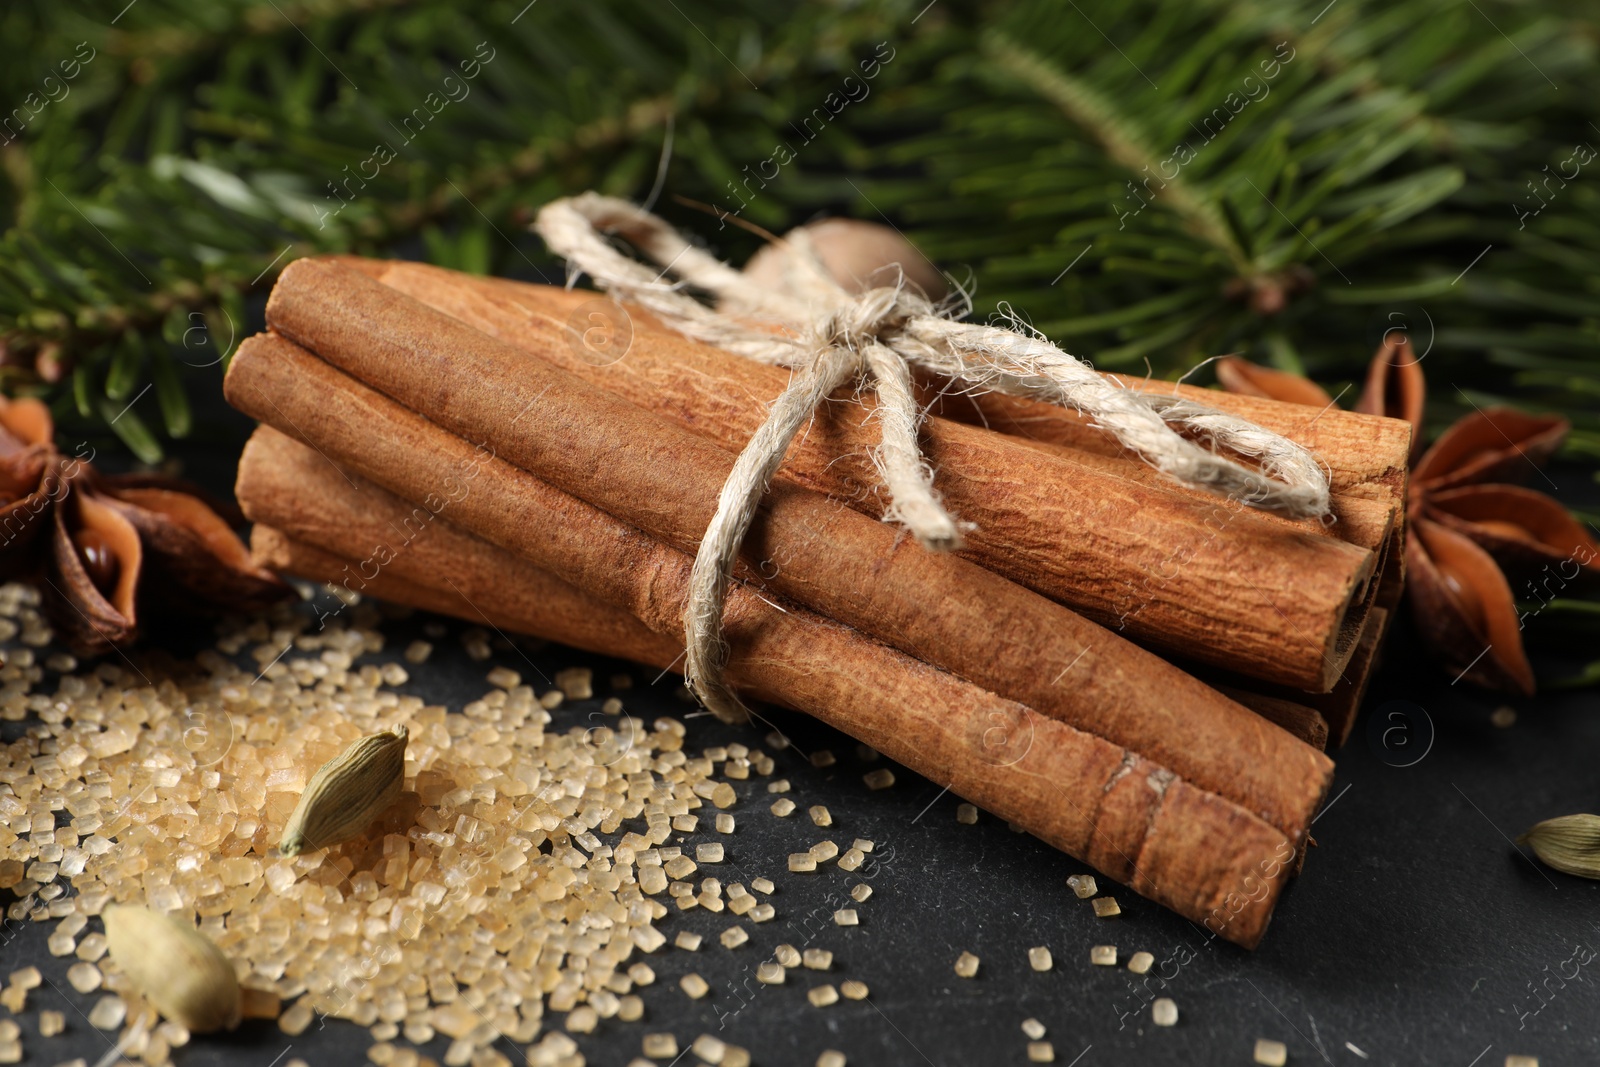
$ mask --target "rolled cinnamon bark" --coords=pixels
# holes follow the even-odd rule
[[[500,471],[493,482],[504,506],[492,507],[477,493],[456,506],[463,526],[532,560],[558,536],[579,538],[566,551],[595,564],[581,529],[598,521],[578,504],[584,500],[681,552],[692,551],[713,509],[733,456],[681,429],[347,269],[327,262],[300,261],[284,272],[269,304],[269,318],[396,400],[395,404],[278,337],[253,338],[234,356],[225,387],[234,406],[326,450],[336,461],[413,500],[438,491],[439,480],[419,480],[423,463],[436,464],[445,430],[482,442],[480,460]],[[1146,756],[1258,814],[1299,843],[1332,777],[1327,757],[1153,655],[1026,590],[964,560],[926,553],[885,526],[796,486],[776,486],[746,542],[748,569],[769,587],[911,655]],[[631,601],[635,590],[606,595],[598,586],[638,562],[620,548],[610,568],[571,582],[621,604],[659,631],[652,614]],[[515,505],[549,514],[537,537],[504,510]]]
[[[489,626],[500,631],[536,637],[586,651],[664,668],[675,658],[672,643],[648,630],[626,613],[599,604],[593,616],[551,615],[544,610],[548,582],[567,584],[523,563],[520,574],[534,579],[525,586],[522,581],[507,583],[488,570],[483,574],[492,584],[477,597],[451,587],[433,587],[423,583],[438,576],[414,573],[418,568],[405,566],[380,569],[370,578],[352,577],[363,562],[357,551],[345,557],[259,522],[251,529],[252,558],[260,565],[281,574],[337,586],[386,601]],[[500,551],[486,542],[478,542],[481,548]],[[459,566],[463,561],[459,556],[449,561]]]
[[[258,427],[247,444],[238,467],[236,494],[253,524],[252,551],[262,565],[346,588],[593,651],[665,668],[681,657],[681,642],[654,632],[625,611],[605,603],[503,549],[466,534],[419,504],[412,504],[357,476],[339,471],[311,449],[267,426]],[[327,569],[329,559],[306,555],[317,549],[342,559],[339,569]]]
[[[1113,374],[1105,375],[1129,388],[1160,391],[1238,415],[1301,444],[1326,461],[1338,524],[1330,532],[1381,554],[1368,604],[1392,613],[1403,591],[1405,570],[1404,527],[1412,436],[1408,422],[1333,408],[1322,409],[1169,382],[1154,382]],[[1074,454],[1093,453],[1117,459],[1125,454],[1119,442],[1098,430],[1076,412],[1030,400],[995,394],[944,396],[936,409],[947,418],[980,424],[989,429],[1040,444],[1071,448]],[[1385,506],[1393,517],[1386,535],[1376,540],[1374,518]],[[1353,503],[1357,501],[1368,502],[1365,510]]]
[[[1258,712],[1270,701],[1281,700],[1293,702],[1313,710],[1326,722],[1329,743],[1336,748],[1343,745],[1349,738],[1372,676],[1377,666],[1383,639],[1394,616],[1392,612],[1380,607],[1373,607],[1357,639],[1354,653],[1335,687],[1326,694],[1314,694],[1243,678],[1198,665],[1194,672],[1198,677]]]
[[[1155,763],[899,653],[799,607],[778,608],[741,587],[729,598],[730,675],[735,684],[778,695],[785,704],[814,715],[1086,862],[1135,891],[1248,948],[1258,944],[1292,863],[1295,847],[1281,832],[1238,806],[1192,785]],[[646,612],[658,630],[676,625],[687,587],[689,559],[578,503],[557,514],[506,504],[519,474],[408,413],[393,412],[431,447],[427,453],[400,457],[407,477],[439,488],[418,493],[430,515],[427,534],[395,548],[377,575],[415,603],[443,564],[479,593],[472,602],[488,618],[514,622],[550,592],[549,582],[532,568],[507,561],[493,546],[450,530],[450,519],[473,513],[472,504],[536,526],[525,542],[573,542],[582,548],[565,579]],[[239,498],[251,517],[324,539],[323,552],[356,557],[415,519],[415,508],[338,473],[323,454],[262,434],[241,461]],[[292,348],[257,338],[239,350],[228,378],[230,391],[253,388],[236,368],[292,364]],[[371,441],[354,440],[354,459],[375,465],[394,460],[392,427],[374,421]],[[262,534],[266,558],[331,563]],[[544,635],[559,639],[570,614],[556,613],[538,620]],[[315,375],[300,382],[313,401],[331,398]],[[481,479],[457,500],[446,485]],[[285,425],[295,413],[278,410]],[[377,408],[394,407],[373,395]]]
[[[487,451],[473,446],[290,343],[271,335],[248,339],[232,360],[224,387],[233,406],[320,450],[329,460],[453,521],[614,605],[623,606],[652,629],[682,640],[682,605],[656,590],[660,571],[687,566],[689,558]],[[1011,589],[1046,605],[1050,621],[1020,630],[972,630],[994,657],[983,670],[1016,691],[1038,692],[1056,717],[1176,768],[1196,784],[1233,799],[1280,829],[1298,846],[1330,782],[1333,766],[1325,755],[1135,645],[972,565],[964,581],[943,585],[906,584],[893,595],[907,599],[904,627],[916,630],[919,611],[948,611],[956,601],[975,600],[1007,620]],[[852,582],[874,597],[885,592],[880,574],[894,572],[896,548],[872,555],[858,574],[847,568],[862,546],[841,535],[837,524],[818,532],[836,569],[818,574],[821,581]],[[724,629],[738,628],[740,614],[766,602],[742,585],[735,584]],[[1059,664],[1033,648],[1057,648],[1058,640],[1075,641]],[[843,511],[871,536],[886,533],[882,525]],[[595,462],[570,438],[576,462]],[[1012,680],[996,670],[1007,665],[1022,677]],[[981,613],[972,615],[974,628],[987,624]],[[899,552],[921,552],[907,544]]]
[[[1142,466],[1130,477],[1127,464],[1025,446],[1021,441],[942,419],[928,419],[921,436],[945,503],[959,518],[972,522],[966,557],[1144,644],[1198,658],[1242,674],[1323,692],[1338,680],[1369,602],[1368,583],[1377,562],[1366,544],[1342,544],[1313,525],[1294,525],[1219,498],[1178,488]],[[622,313],[599,295],[476,277],[422,265],[339,258],[389,286],[655,413],[733,452],[743,447],[788,379],[786,371],[753,363],[654,326],[646,315]],[[872,456],[878,444],[871,394],[858,403],[828,404],[786,458],[780,477],[830,495],[875,518],[886,510]],[[633,331],[633,344],[621,359],[601,365],[579,339],[609,316]],[[1389,522],[1384,510],[1349,506],[1366,522]]]
[[[1180,396],[1239,416],[1299,443],[1326,461],[1331,491],[1336,495],[1350,495],[1403,506],[1408,476],[1411,432],[1407,422],[1333,408],[1323,409],[1164,381],[1152,381],[1115,374],[1105,375],[1129,388]],[[1119,441],[1095,429],[1077,412],[1030,400],[991,393],[952,398],[945,410],[946,417],[981,422],[994,431],[1111,456],[1124,454]]]
[[[1326,749],[1329,737],[1329,725],[1319,712],[1294,700],[1231,686],[1218,684],[1214,686],[1220,692],[1276,724],[1308,744],[1319,749]]]

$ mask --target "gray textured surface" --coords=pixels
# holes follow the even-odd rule
[[[752,1049],[758,1064],[811,1065],[824,1047],[844,1050],[854,1065],[1026,1063],[1022,1019],[1033,1015],[1047,1026],[1060,1064],[1248,1064],[1255,1037],[1284,1040],[1292,1063],[1500,1065],[1508,1053],[1536,1054],[1543,1066],[1600,1063],[1600,987],[1572,962],[1600,945],[1596,885],[1537,867],[1508,840],[1539,818],[1600,807],[1592,754],[1600,747],[1600,693],[1553,693],[1518,703],[1519,719],[1507,730],[1490,724],[1499,699],[1448,684],[1401,632],[1391,643],[1363,722],[1338,758],[1334,798],[1314,826],[1318,844],[1255,954],[1210,940],[1196,927],[1115,887],[1123,917],[1099,921],[1063,884],[1084,866],[984,815],[974,827],[956,823],[957,798],[901,769],[895,787],[872,793],[860,780],[868,769],[852,742],[794,714],[772,714],[803,752],[831,749],[839,763],[817,770],[792,748],[776,756],[801,810],[786,820],[770,816],[764,779],[739,783],[738,829],[728,842],[723,882],[766,874],[779,883],[774,922],[745,925],[753,940],[731,952],[715,941],[735,917],[674,910],[660,925],[708,935],[697,954],[666,947],[650,959],[660,979],[643,993],[648,1013],[641,1023],[608,1022],[579,1042],[592,1064],[626,1064],[646,1031],[672,1030],[683,1047],[704,1031]],[[44,951],[48,926],[10,923],[0,946],[0,974],[33,962],[49,976],[21,1019],[30,1065],[101,1056],[110,1045],[84,1019],[95,998],[75,995],[63,979],[67,963]],[[298,1056],[318,1066],[361,1063],[371,1037],[347,1023],[329,1021],[292,1040],[259,1022],[223,1039],[200,1039],[179,1053],[179,1064],[263,1067]],[[484,692],[486,669],[447,639],[405,689],[454,708]],[[784,857],[823,837],[874,839],[876,864],[859,872],[789,875]],[[783,941],[833,949],[833,974],[798,970],[784,987],[755,985],[754,966]],[[635,715],[687,714],[674,676],[649,689],[650,671],[631,669],[640,685],[624,696]],[[1126,969],[1091,967],[1087,952],[1099,942],[1156,955],[1147,990]],[[868,982],[871,999],[815,1009],[804,998],[809,985],[848,978]],[[528,654],[545,676],[574,663],[594,664],[599,680],[627,666],[549,646]],[[857,928],[834,927],[830,915],[855,879],[874,886]],[[701,717],[690,719],[692,746],[763,739]],[[1161,994],[1178,1002],[1181,1022],[1170,1031],[1149,1025],[1148,999]],[[65,1010],[69,1031],[47,1043],[36,1036],[39,1008]],[[692,968],[713,983],[711,998],[689,1002],[675,981]],[[609,692],[600,684],[594,701],[558,708],[557,723],[581,724]],[[950,966],[963,950],[983,960],[977,979],[959,980]],[[1027,948],[1049,946],[1056,964],[1048,974],[1029,970]],[[803,814],[808,803],[827,803],[836,825],[821,832]],[[387,627],[396,653],[422,623],[421,617]],[[516,651],[495,657],[533,679],[535,670]],[[441,1058],[442,1039],[424,1051]]]

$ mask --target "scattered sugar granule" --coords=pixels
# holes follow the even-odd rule
[[[1539,1062],[1538,1057],[1518,1054],[1508,1054],[1505,1060],[1505,1067],[1539,1067]]]
[[[689,951],[698,951],[702,943],[702,935],[686,931],[679,931],[676,935],[674,941],[675,947]]]
[[[278,1026],[281,1031],[290,1036],[295,1036],[304,1032],[312,1023],[314,1016],[313,1010],[308,1002],[302,998],[278,1017]]]
[[[834,754],[829,750],[825,750],[818,751],[811,756],[810,761],[814,768],[824,768],[833,765],[836,761]]]
[[[1122,913],[1120,907],[1114,897],[1100,897],[1093,900],[1092,905],[1096,916],[1100,918],[1109,918],[1118,916]]]
[[[830,827],[833,821],[828,808],[823,805],[816,805],[808,808],[808,814],[814,824],[819,827]]]
[[[818,948],[806,948],[801,959],[805,968],[817,970],[830,970],[834,954],[829,950]]]
[[[566,1016],[565,1029],[572,1033],[592,1033],[598,1024],[598,1014],[592,1006],[584,1005],[575,1009]]]
[[[819,863],[826,862],[835,858],[839,853],[838,845],[829,839],[813,844],[808,853]]]
[[[774,959],[785,968],[793,968],[801,966],[801,955],[795,947],[786,943],[777,946],[774,952]]]
[[[775,890],[775,885],[771,880],[764,877],[756,877],[751,880],[751,887],[757,891],[765,895],[771,895]]]
[[[729,834],[734,832],[736,825],[735,816],[725,813],[718,813],[715,818],[715,827],[718,833]]]
[[[809,853],[797,853],[788,855],[788,869],[792,872],[800,873],[817,871],[817,860]]]
[[[786,976],[786,971],[784,966],[776,960],[768,960],[758,965],[756,973],[757,981],[768,985],[784,984]]]
[[[111,1030],[119,1028],[126,1018],[127,1007],[120,997],[112,995],[101,998],[90,1012],[88,1020],[92,1027],[102,1030]]]
[[[769,921],[775,917],[776,912],[774,906],[769,903],[762,903],[750,909],[748,916],[753,922],[762,923]]]
[[[10,973],[9,980],[11,984],[23,989],[28,990],[38,988],[43,982],[42,974],[36,966],[29,966]]]
[[[840,869],[850,872],[859,869],[865,861],[865,855],[858,850],[852,848],[846,851],[838,860],[837,865]]]
[[[844,926],[855,926],[859,925],[858,912],[854,909],[839,909],[834,914],[834,920],[837,925]]]
[[[767,789],[768,793],[775,794],[788,793],[791,787],[790,782],[786,779],[779,779],[768,783]]]
[[[1254,1062],[1265,1067],[1284,1067],[1287,1061],[1287,1049],[1284,1043],[1272,1039],[1258,1038],[1255,1043],[1253,1054]]]
[[[1098,945],[1091,948],[1090,957],[1092,965],[1103,966],[1115,966],[1118,958],[1118,951],[1115,946],[1107,945]]]
[[[486,679],[490,685],[501,689],[510,690],[520,685],[522,680],[520,673],[502,666],[497,666],[489,672]]]
[[[1055,1061],[1054,1049],[1052,1043],[1045,1041],[1036,1041],[1028,1043],[1027,1050],[1028,1061],[1035,1063],[1050,1063]]]
[[[92,993],[101,986],[101,982],[106,980],[100,969],[92,963],[75,963],[67,969],[67,983],[80,993]]]
[[[863,903],[871,897],[873,892],[872,887],[866,883],[862,882],[857,884],[850,890],[850,897],[858,903]]]
[[[662,867],[653,865],[639,868],[638,880],[641,891],[646,894],[654,895],[660,893],[668,888],[668,877]]]
[[[850,847],[864,853],[871,853],[875,847],[874,842],[868,839],[855,839]]]
[[[1093,875],[1074,875],[1068,877],[1067,884],[1079,899],[1088,899],[1094,897],[1098,891],[1096,880]]]
[[[1146,951],[1140,951],[1135,953],[1128,959],[1127,969],[1138,974],[1146,974],[1154,964],[1154,955]]]
[[[64,1031],[66,1023],[65,1014],[59,1011],[45,1010],[40,1012],[38,1022],[39,1031],[41,1036],[47,1038],[56,1036]]]
[[[679,1050],[675,1035],[668,1033],[647,1033],[642,1037],[641,1050],[644,1055],[652,1059],[666,1059],[670,1060],[678,1056]]]
[[[554,678],[554,683],[568,700],[586,700],[593,697],[593,672],[590,668],[574,667],[557,672]]]
[[[1166,1027],[1174,1026],[1178,1020],[1178,1009],[1176,1003],[1170,998],[1163,997],[1155,1000],[1152,1004],[1152,1022],[1156,1025]]]
[[[960,803],[956,810],[956,819],[960,824],[973,825],[978,821],[978,810],[975,805],[968,803]]]
[[[724,846],[717,842],[696,845],[696,860],[700,863],[722,863],[724,858]]]
[[[963,952],[954,963],[954,970],[957,975],[964,978],[972,978],[978,973],[980,958],[969,952]]]
[[[1022,1030],[1029,1039],[1034,1040],[1038,1040],[1043,1038],[1046,1032],[1046,1027],[1035,1018],[1030,1017],[1024,1020],[1021,1025]]]
[[[725,930],[720,936],[719,941],[725,948],[732,949],[739,947],[748,942],[750,936],[741,926],[735,925]]]
[[[825,984],[821,986],[814,987],[807,992],[807,998],[813,1006],[820,1008],[835,1004],[839,999],[838,990],[831,984]]]
[[[716,1067],[722,1063],[727,1051],[727,1045],[719,1039],[709,1034],[700,1034],[691,1045],[691,1052],[703,1061]]]
[[[786,817],[793,813],[796,807],[795,803],[789,799],[785,797],[779,799],[772,804],[770,809],[773,815],[781,818]]]
[[[863,776],[864,783],[872,790],[880,790],[892,786],[896,780],[892,771],[886,768],[881,768],[872,771]]]
[[[865,1000],[868,996],[870,991],[866,983],[856,980],[846,980],[840,984],[840,992],[845,998],[853,1000]]]
[[[691,972],[681,978],[679,984],[681,989],[692,999],[701,999],[711,990],[705,979],[696,973]]]
[[[1030,967],[1037,972],[1043,972],[1051,970],[1053,966],[1053,959],[1050,951],[1047,947],[1039,946],[1028,949],[1028,956]]]
[[[844,1053],[837,1050],[826,1049],[818,1057],[815,1067],[847,1067],[847,1059]]]

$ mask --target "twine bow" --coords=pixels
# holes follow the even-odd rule
[[[926,548],[940,552],[960,548],[962,525],[944,509],[916,439],[921,416],[912,390],[912,365],[977,390],[1039,399],[1077,409],[1152,466],[1180,482],[1296,518],[1321,517],[1329,510],[1329,487],[1323,470],[1307,450],[1252,423],[1180,397],[1124,388],[1036,334],[956,321],[967,308],[938,308],[899,277],[893,283],[853,295],[829,274],[801,229],[780,242],[783,291],[765,288],[691,244],[663,220],[624,200],[587,193],[542,207],[534,227],[551,249],[568,261],[570,281],[587,272],[598,287],[646,309],[680,333],[747,358],[792,369],[791,381],[734,463],[694,561],[685,616],[686,680],[699,699],[723,720],[743,721],[749,712],[722,679],[728,651],[720,630],[734,560],[768,486],[796,434],[820,403],[848,381],[868,385],[877,393],[881,443],[872,458],[891,496],[884,520],[899,522]],[[606,235],[621,236],[660,266],[659,272],[618,251]],[[1252,468],[1195,443],[1189,436],[1256,462]],[[691,287],[717,297],[715,309],[685,293]]]

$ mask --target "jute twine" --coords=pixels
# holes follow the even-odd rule
[[[749,711],[722,680],[728,654],[721,623],[732,567],[768,486],[795,436],[821,402],[852,380],[875,391],[882,442],[872,457],[892,500],[883,518],[903,525],[926,548],[940,552],[960,548],[962,525],[943,507],[916,438],[921,417],[912,389],[912,365],[977,391],[996,391],[1078,409],[1153,467],[1182,483],[1292,517],[1321,517],[1329,511],[1329,482],[1314,456],[1293,442],[1237,417],[1179,397],[1124,388],[1034,333],[958,321],[965,308],[939,308],[900,278],[855,295],[831,278],[802,229],[780,242],[782,289],[766,288],[694,246],[661,219],[624,200],[587,193],[547,204],[533,227],[569,265],[569,284],[583,273],[616,298],[637,304],[680,333],[750,359],[792,369],[791,381],[738,457],[694,560],[685,618],[686,680],[697,697],[721,719],[744,721]],[[658,270],[619,252],[608,237],[622,237],[660,266]],[[716,309],[688,295],[689,287],[716,297]],[[1255,466],[1240,464],[1219,451],[1252,459]]]

